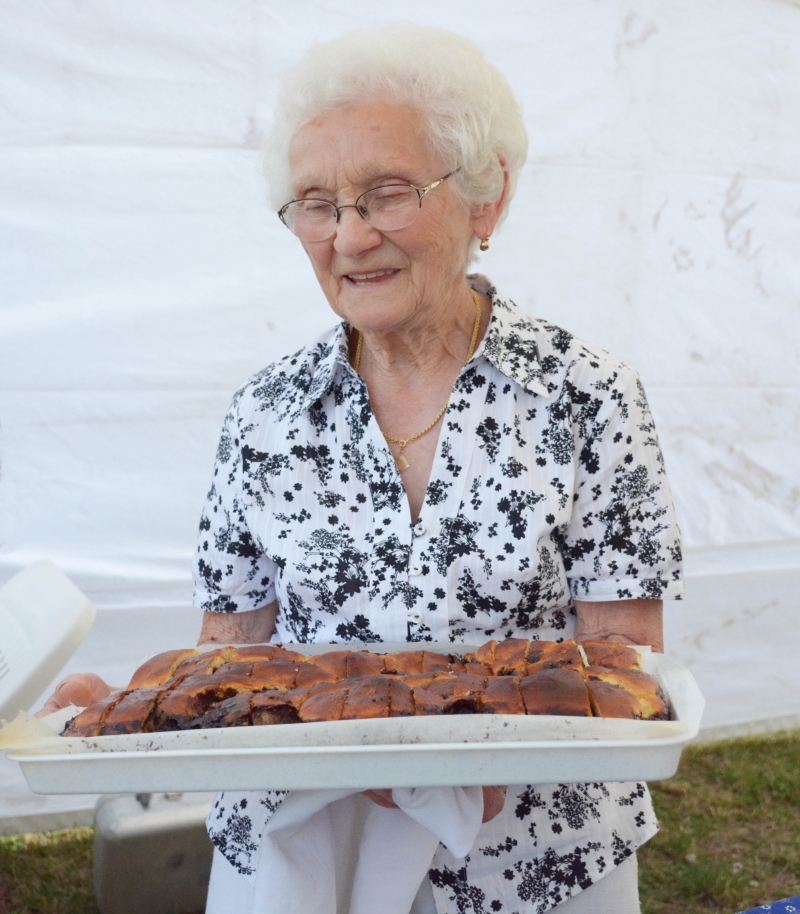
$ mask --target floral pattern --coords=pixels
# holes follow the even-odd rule
[[[563,641],[574,633],[574,600],[677,599],[683,594],[680,539],[652,417],[638,376],[628,365],[545,321],[527,316],[477,275],[472,285],[492,298],[492,316],[486,336],[457,379],[442,425],[426,498],[418,523],[413,524],[400,475],[372,413],[366,387],[348,362],[348,326],[341,324],[314,344],[258,373],[235,395],[222,432],[211,489],[201,521],[195,571],[195,605],[212,612],[248,611],[278,600],[276,642],[433,641],[472,643],[510,636]],[[503,814],[484,826],[470,856],[458,861],[441,846],[434,859],[430,874],[439,913],[544,912],[585,888],[636,850],[658,829],[649,796],[643,784],[512,786]],[[231,793],[220,796],[208,822],[214,844],[244,874],[251,873],[261,829],[281,796]]]
[[[765,904],[739,913],[742,914],[756,914],[763,911],[768,912],[773,912],[773,914],[800,914],[800,895],[782,900]]]

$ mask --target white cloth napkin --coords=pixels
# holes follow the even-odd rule
[[[441,841],[457,857],[465,857],[475,841],[484,810],[481,787],[457,788],[396,788],[391,796],[401,809],[386,809],[371,803],[361,830],[355,820],[359,815],[357,790],[292,791],[264,828],[255,877],[253,914],[380,914],[407,914]],[[342,891],[342,880],[349,879],[338,864],[336,842],[350,838],[349,853],[355,856],[349,905]]]

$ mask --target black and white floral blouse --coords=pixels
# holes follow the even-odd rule
[[[312,345],[264,369],[236,393],[221,436],[212,485],[201,521],[195,572],[197,607],[214,612],[248,611],[278,600],[276,642],[443,641],[474,643],[511,636],[559,641],[574,635],[574,601],[681,598],[681,542],[653,421],[640,380],[630,366],[547,322],[527,316],[477,275],[472,285],[492,298],[492,317],[486,336],[458,377],[442,425],[425,501],[418,521],[413,524],[400,475],[371,410],[366,385],[348,364],[348,326],[341,324]],[[542,913],[597,881],[653,835],[658,825],[644,784],[510,786],[504,812],[483,826],[470,856],[460,861],[440,846],[429,873],[439,914]],[[283,799],[281,792],[221,794],[208,820],[213,843],[242,874],[253,874],[261,829]]]

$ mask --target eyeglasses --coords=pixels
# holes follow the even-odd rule
[[[407,227],[414,222],[421,208],[423,198],[460,169],[457,169],[421,188],[408,184],[391,184],[373,188],[360,195],[353,204],[338,206],[323,199],[307,199],[291,201],[282,207],[278,212],[280,219],[297,237],[306,242],[317,242],[327,240],[336,233],[342,209],[353,207],[365,221],[379,231],[393,231]]]

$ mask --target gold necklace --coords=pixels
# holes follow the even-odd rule
[[[433,421],[421,431],[406,439],[395,438],[383,432],[384,437],[388,442],[400,445],[400,452],[396,459],[396,463],[400,472],[408,469],[410,465],[404,454],[405,448],[411,443],[419,439],[435,427],[444,414],[449,404],[449,397],[437,414]],[[482,310],[479,295],[471,288],[471,293],[476,306],[476,317],[474,325],[468,354],[465,363],[466,365],[474,354],[481,322]],[[353,369],[358,372],[362,353],[363,335],[360,331],[356,331],[358,335],[357,347],[353,363]]]

